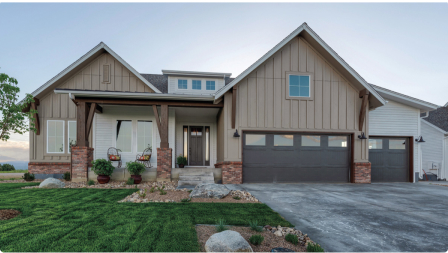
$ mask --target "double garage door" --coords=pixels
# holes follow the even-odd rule
[[[369,138],[369,159],[371,163],[371,182],[409,182],[410,181],[410,145],[409,138],[374,137]]]
[[[350,136],[346,135],[321,135],[297,134],[256,133],[245,133],[243,137],[243,183],[277,183],[300,182],[349,182],[350,160],[351,149],[350,144]]]

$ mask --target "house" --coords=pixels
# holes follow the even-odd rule
[[[133,161],[148,146],[152,147],[151,167],[143,175],[144,180],[170,180],[179,178],[179,173],[188,169],[177,168],[175,158],[180,155],[186,155],[189,168],[197,168],[214,173],[215,179],[225,183],[278,182],[337,182],[370,183],[375,172],[369,159],[372,143],[368,138],[372,127],[376,137],[402,137],[407,140],[405,152],[409,152],[408,159],[417,156],[412,140],[421,133],[414,129],[404,133],[397,131],[400,121],[396,127],[387,127],[391,122],[369,123],[370,114],[376,115],[382,107],[394,109],[394,102],[387,102],[380,91],[366,81],[353,69],[305,23],[304,23],[234,79],[227,73],[163,70],[161,75],[139,73],[106,45],[101,43],[32,93],[36,101],[29,106],[37,109],[38,133],[30,133],[30,156],[29,171],[39,177],[58,176],[71,170],[73,181],[85,181],[93,176],[89,168],[91,159],[108,158],[108,148],[120,148],[122,162]],[[398,98],[397,109],[400,104],[417,114],[436,108],[432,104]],[[412,182],[415,168],[415,157],[408,162],[408,174],[397,176],[397,180]],[[128,177],[123,167],[116,170],[112,178],[121,179]]]

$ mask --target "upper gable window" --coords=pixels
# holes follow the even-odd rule
[[[287,99],[303,99],[308,100],[312,99],[313,95],[313,78],[312,73],[291,72],[287,72],[286,77],[287,85],[287,89],[286,93]]]
[[[195,90],[201,90],[201,80],[193,80],[192,83],[192,89]]]
[[[188,80],[184,80],[180,79],[178,81],[178,89],[186,89],[188,88],[187,81]]]
[[[206,90],[215,90],[215,81],[206,81]]]

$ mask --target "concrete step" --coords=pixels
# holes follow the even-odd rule
[[[195,171],[185,171],[179,174],[178,189],[186,188],[191,189],[200,184],[209,183],[214,183],[214,179],[213,172]]]
[[[199,176],[193,175],[195,176],[187,175],[180,175],[179,178],[180,181],[184,180],[191,181],[213,181],[214,179],[214,177],[209,175],[197,175]]]

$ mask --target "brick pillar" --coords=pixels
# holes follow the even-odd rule
[[[88,179],[88,169],[93,159],[93,148],[85,147],[73,146],[71,152],[72,174],[72,181],[75,182],[86,182]]]
[[[171,181],[172,157],[172,149],[170,148],[157,148],[157,181]]]
[[[358,163],[354,163],[354,183],[371,183],[371,163],[367,162],[362,162]]]
[[[236,161],[235,162],[231,161],[226,161],[218,163],[214,166],[216,167],[220,167],[222,171],[222,183],[225,184],[242,184],[242,162]]]

